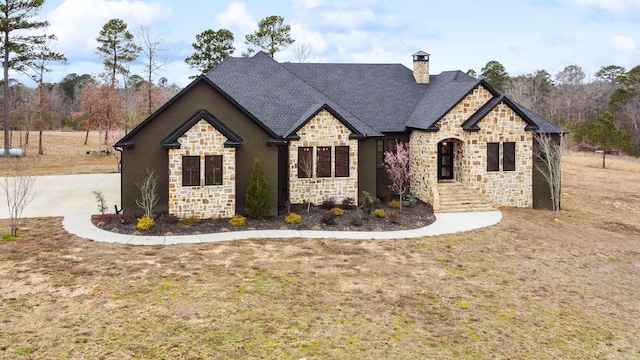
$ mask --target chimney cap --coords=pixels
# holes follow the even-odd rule
[[[429,61],[429,58],[430,54],[423,51],[419,51],[414,54],[413,55],[413,60],[416,61]]]

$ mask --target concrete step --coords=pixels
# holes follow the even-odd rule
[[[442,183],[437,185],[440,197],[440,207],[439,212],[456,212],[479,211],[491,211],[496,209],[482,196],[478,194],[473,190],[466,187],[458,183]]]

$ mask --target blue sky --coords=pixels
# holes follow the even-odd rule
[[[288,50],[276,54],[277,61],[295,61],[293,47],[305,44],[311,45],[311,54],[313,62],[364,63],[400,63],[411,67],[411,55],[421,49],[431,54],[430,67],[433,74],[448,70],[480,70],[488,61],[498,60],[512,76],[544,69],[554,75],[568,65],[580,65],[589,76],[605,65],[618,65],[629,69],[640,64],[640,0],[515,0],[511,1],[453,0],[442,1],[374,0],[298,0],[276,1],[250,0],[244,1],[174,0],[47,0],[39,16],[51,22],[48,31],[59,37],[54,49],[67,55],[70,64],[56,67],[46,80],[55,83],[69,73],[97,74],[103,71],[102,61],[96,54],[96,39],[101,28],[110,18],[124,19],[133,33],[142,26],[147,26],[162,39],[172,62],[163,68],[159,75],[183,87],[189,83],[188,76],[196,74],[184,64],[184,59],[192,53],[191,45],[197,34],[207,29],[227,28],[235,34],[236,57],[245,49],[244,35],[255,31],[259,20],[271,15],[281,15],[292,27],[291,35],[296,41]],[[142,74],[142,62],[132,65],[132,72]],[[29,79],[14,75],[31,86]]]

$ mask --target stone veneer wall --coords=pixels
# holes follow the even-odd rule
[[[358,200],[358,140],[349,138],[351,131],[326,110],[322,110],[313,118],[306,123],[297,133],[300,139],[289,143],[289,200],[294,204],[309,201],[315,204],[320,204],[324,199],[333,198],[337,203],[348,197]],[[298,178],[298,147],[313,147],[314,171],[314,178]],[[324,147],[331,146],[331,177],[321,178],[316,178],[316,147]],[[349,177],[335,177],[335,146],[349,146]]]
[[[227,218],[235,216],[235,148],[225,148],[224,143],[228,139],[203,119],[197,123],[178,140],[182,144],[180,149],[169,149],[169,213],[179,217],[212,218]],[[200,186],[182,186],[182,156],[200,156],[201,177]],[[205,160],[205,155],[223,155],[223,185],[205,185],[204,176]]]
[[[437,186],[437,144],[445,139],[454,141],[456,148],[454,170],[454,180],[485,195],[497,206],[532,207],[532,155],[533,133],[525,130],[526,123],[504,104],[497,105],[478,125],[481,130],[477,132],[464,131],[461,127],[462,123],[478,110],[481,106],[491,99],[492,95],[480,85],[444,117],[438,122],[439,132],[429,132],[416,130],[410,135],[413,143],[411,154],[411,165],[414,171],[411,187],[421,200],[430,202],[436,210],[439,208]],[[500,171],[492,172],[486,171],[487,162],[486,155],[487,142],[516,142],[516,171],[502,171],[502,143],[500,147]]]

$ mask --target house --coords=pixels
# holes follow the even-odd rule
[[[358,198],[363,191],[381,196],[388,192],[389,179],[384,167],[383,154],[400,142],[412,141],[411,162],[414,172],[411,189],[420,199],[433,205],[435,210],[442,209],[441,199],[448,184],[454,183],[468,191],[466,196],[482,198],[494,206],[551,207],[548,187],[534,165],[534,133],[558,134],[563,131],[531,111],[494,90],[489,84],[459,71],[446,71],[436,75],[429,74],[429,53],[419,52],[413,55],[413,70],[399,64],[338,64],[280,63],[261,52],[250,58],[228,58],[207,74],[198,78],[114,145],[122,154],[121,172],[122,206],[125,213],[141,214],[135,200],[141,196],[137,185],[152,168],[159,177],[157,212],[168,212],[180,217],[228,217],[244,212],[245,195],[254,161],[259,158],[264,169],[274,215],[285,201],[319,203],[326,199]]]

